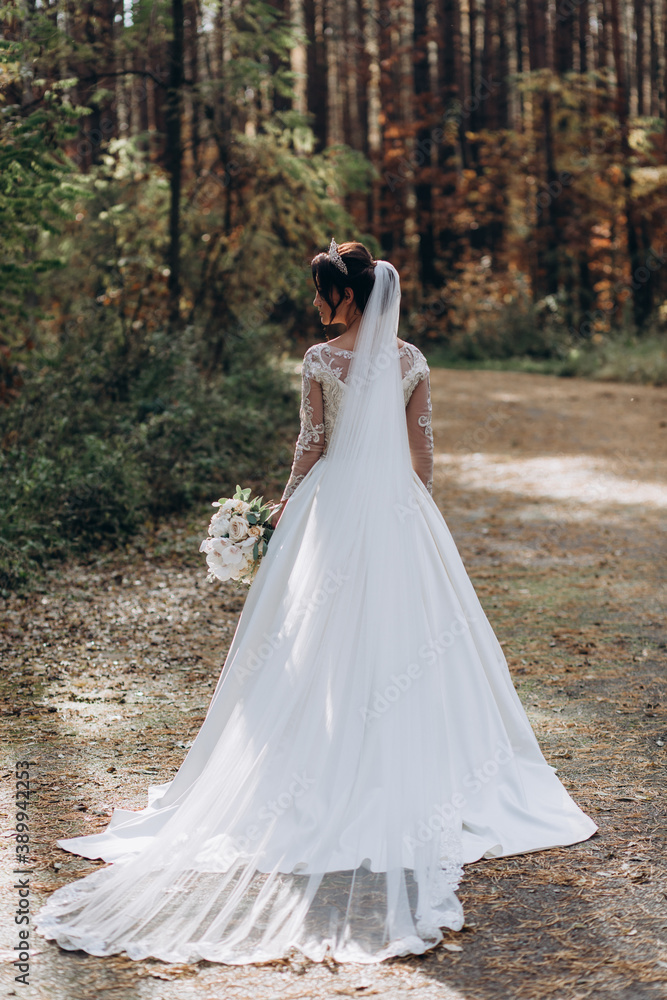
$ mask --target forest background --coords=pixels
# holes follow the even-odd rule
[[[357,238],[397,266],[403,281],[401,336],[421,346],[432,364],[518,368],[547,373],[667,383],[667,0],[24,0],[0,6],[0,592],[31,586],[43,567],[71,552],[88,554],[123,541],[168,515],[206,503],[240,484],[276,492],[287,477],[299,421],[294,365],[307,345],[324,337],[314,309],[309,261],[331,241]]]

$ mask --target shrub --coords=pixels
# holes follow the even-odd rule
[[[259,487],[287,476],[291,452],[285,445],[296,428],[296,401],[288,378],[270,358],[268,329],[235,338],[222,362],[207,374],[196,361],[200,347],[196,329],[172,337],[158,331],[129,346],[115,328],[100,327],[88,341],[70,342],[51,358],[35,356],[20,399],[0,414],[0,586],[5,590],[25,584],[38,567],[53,559],[119,544],[138,530],[144,522],[233,491],[236,482]]]

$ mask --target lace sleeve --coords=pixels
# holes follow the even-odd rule
[[[407,428],[413,467],[417,474],[424,483],[428,491],[432,494],[433,476],[433,435],[431,423],[432,409],[431,404],[430,377],[427,369],[424,375],[418,382],[411,395],[406,408]]]
[[[308,352],[304,358],[302,370],[302,392],[300,412],[301,425],[295,448],[293,463],[290,476],[283,493],[282,500],[288,499],[311,468],[321,456],[324,448],[325,439],[323,418],[323,397],[321,384],[315,377],[316,372],[310,356]]]

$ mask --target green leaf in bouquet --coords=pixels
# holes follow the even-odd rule
[[[253,547],[253,559],[258,561],[259,557],[259,549],[258,542],[256,541]]]
[[[265,555],[267,551],[268,545],[268,544],[266,540],[264,540],[263,543],[263,555]]]
[[[256,525],[258,522],[258,518],[255,514],[248,512],[246,515],[246,519],[250,525]]]

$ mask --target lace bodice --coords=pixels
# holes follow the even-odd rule
[[[346,387],[345,383],[353,351],[334,348],[325,343],[314,345],[306,351],[302,367],[302,392],[300,414],[301,426],[295,449],[293,465],[282,499],[288,499],[315,463],[326,451]],[[432,493],[433,469],[433,436],[431,424],[431,402],[429,368],[425,357],[417,347],[406,342],[399,350],[409,441],[413,467],[428,489]]]

